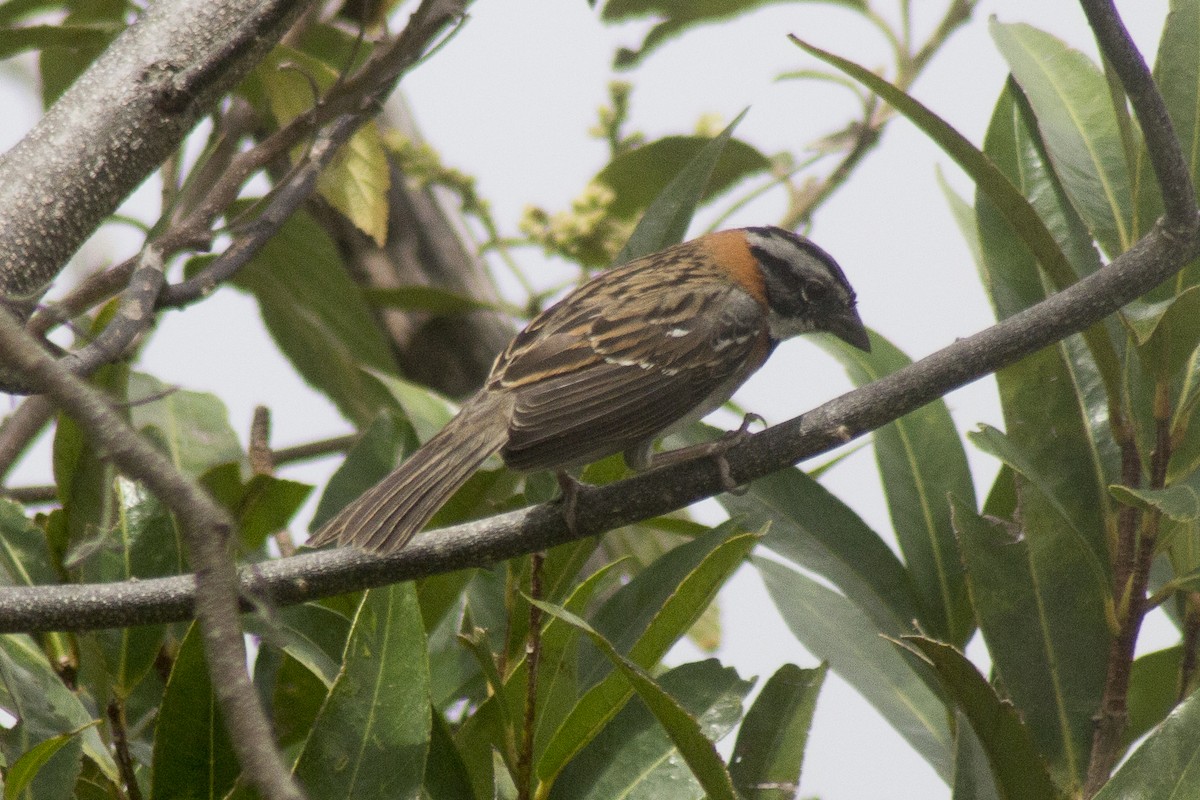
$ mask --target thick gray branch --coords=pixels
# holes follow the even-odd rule
[[[218,98],[234,86],[279,38],[306,1],[302,0],[161,0],[150,5],[141,19],[127,29],[54,105],[30,133],[0,159],[0,296],[22,320],[71,256],[109,214],[171,153]]]

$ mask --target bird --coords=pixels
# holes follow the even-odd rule
[[[837,261],[808,238],[775,226],[731,229],[710,233],[599,273],[535,316],[497,357],[483,388],[465,403],[451,421],[382,480],[344,508],[310,537],[309,546],[335,543],[386,556],[402,548],[486,459],[497,453],[508,467],[523,473],[549,469],[560,474],[619,452],[634,471],[649,469],[662,455],[653,452],[659,438],[718,409],[767,359],[779,342],[802,333],[827,332],[862,350],[870,351],[870,338],[856,309],[856,295]]]

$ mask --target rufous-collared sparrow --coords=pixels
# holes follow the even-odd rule
[[[629,466],[641,470],[653,465],[652,447],[669,429],[699,419],[722,404],[763,364],[780,340],[808,332],[828,332],[865,351],[870,340],[857,312],[855,294],[835,260],[808,239],[777,227],[751,227],[711,233],[600,273],[536,316],[498,357],[484,388],[464,404],[456,417],[383,480],[347,506],[309,539],[314,547],[334,542],[385,555],[401,548],[489,456],[498,452],[507,466],[520,471],[567,470],[622,451]]]

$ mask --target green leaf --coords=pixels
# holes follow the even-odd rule
[[[1093,731],[1093,718],[1103,692],[1110,636],[1105,617],[1106,585],[1099,585],[1086,546],[1050,508],[1033,483],[1018,479],[1020,528],[1003,520],[982,518],[968,505],[954,501],[954,521],[981,630],[1006,692],[1026,722],[1039,751],[1046,758],[1057,784],[1073,792],[1085,778]]]
[[[637,51],[620,48],[614,62],[617,68],[630,68],[638,64],[657,47],[693,27],[727,20],[782,0],[610,0],[603,9],[602,17],[605,21],[612,22],[652,16],[656,21]],[[865,0],[831,0],[836,4],[860,11],[868,9]]]
[[[252,475],[249,481],[242,482],[240,464],[225,464],[208,471],[200,481],[216,500],[229,509],[236,521],[244,550],[250,553],[261,550],[269,536],[284,529],[303,504],[313,489],[310,485],[262,474]]]
[[[60,577],[54,566],[48,546],[45,532],[30,520],[19,505],[7,499],[0,499],[0,563],[3,567],[7,585],[30,586],[55,584],[60,582]]]
[[[710,800],[737,800],[731,778],[712,741],[705,736],[698,721],[674,698],[655,682],[645,670],[633,661],[624,657],[599,633],[581,618],[559,607],[540,601],[532,601],[546,612],[566,622],[586,634],[593,643],[613,664],[630,685],[665,730]]]
[[[993,20],[990,25],[993,38],[1037,115],[1038,126],[1056,172],[1088,228],[1111,257],[1124,252],[1134,243],[1132,182],[1117,119],[1104,76],[1084,54],[1070,48],[1054,36],[1024,24],[1003,24]]]
[[[652,667],[691,626],[759,540],[757,535],[744,532],[742,525],[729,522],[711,530],[662,556],[610,597],[593,615],[593,624],[621,653],[626,654],[637,664],[646,668]],[[585,660],[580,672],[585,685],[594,681],[605,670],[602,664]]]
[[[1200,694],[1194,693],[1166,718],[1125,762],[1105,786],[1095,796],[1094,800],[1128,800],[1132,798],[1146,798],[1150,800],[1180,800],[1200,796],[1200,753],[1195,746],[1200,734]]]
[[[883,482],[893,526],[924,612],[918,617],[921,628],[946,641],[964,645],[974,631],[974,621],[950,517],[948,497],[953,494],[974,505],[974,488],[961,440],[944,401],[937,400],[873,432],[876,459]],[[870,354],[825,336],[819,344],[842,362],[856,386],[861,386],[911,364],[907,356],[880,335],[872,333]]]
[[[682,241],[697,206],[701,200],[715,170],[719,160],[735,129],[748,111],[743,111],[718,135],[704,145],[647,207],[645,213],[624,247],[615,259],[613,264],[623,264]]]
[[[7,25],[41,11],[51,8],[59,8],[63,5],[62,0],[8,0],[0,5],[0,24]]]
[[[395,375],[395,367],[389,347],[364,299],[360,288],[347,275],[339,253],[326,233],[304,211],[293,214],[233,280],[233,285],[256,296],[265,324],[282,351],[310,385],[327,395],[347,418],[363,426],[388,405],[388,395],[363,369]]]
[[[431,800],[477,800],[461,755],[454,741],[445,719],[435,710],[433,714],[429,754],[426,762],[424,779],[422,787],[423,797],[427,796]]]
[[[594,617],[597,630],[621,652],[627,652],[631,663],[649,670],[690,627],[758,540],[757,536],[740,532],[728,523],[667,554],[610,598]],[[551,784],[568,762],[608,723],[630,696],[631,688],[620,672],[612,672],[592,686],[600,672],[593,660],[591,667],[586,660],[580,670],[581,685],[591,686],[548,741],[536,764],[536,775],[542,784]]]
[[[19,757],[6,771],[4,778],[3,800],[16,800],[21,797],[40,771],[63,747],[76,739],[83,729],[99,724],[99,720],[94,720],[81,729],[54,736],[39,743]]]
[[[815,656],[829,663],[830,667],[860,693],[903,738],[946,780],[953,774],[951,758],[953,742],[945,705],[907,660],[879,634],[877,627],[844,597],[782,564],[756,557],[751,560],[762,576],[773,601],[794,636]]]
[[[1191,286],[1174,298],[1160,303],[1137,301],[1123,311],[1122,318],[1130,321],[1141,346],[1139,358],[1150,374],[1162,380],[1172,381],[1182,374],[1200,342],[1200,286]]]
[[[325,199],[379,246],[383,247],[387,240],[388,212],[388,191],[390,187],[390,169],[378,127],[372,120],[355,132],[318,178],[317,189]],[[278,45],[257,69],[257,75],[265,88],[272,112],[281,127],[313,106],[316,101],[313,90],[326,91],[339,79],[338,71],[317,58],[284,45]],[[304,154],[300,150],[293,158],[298,161]]]
[[[897,636],[910,631],[912,620],[920,618],[920,602],[909,574],[892,549],[850,508],[802,470],[789,469],[776,472],[754,482],[744,495],[722,494],[717,498],[730,514],[751,528],[768,528],[762,543],[782,556],[830,581],[870,618],[881,631]]]
[[[922,636],[907,636],[902,638],[902,645],[915,651],[932,666],[957,708],[962,710],[982,745],[987,756],[1000,798],[1007,800],[1065,800],[1052,781],[1027,729],[1016,709],[1001,699],[993,688],[961,651],[949,645]]]
[[[100,54],[106,50],[110,42],[127,26],[125,17],[130,5],[124,0],[90,0],[86,2],[68,4],[69,12],[59,25],[72,27],[95,26],[97,34],[106,26],[112,27],[108,37],[102,40],[98,35],[77,38],[68,46],[58,46],[47,43],[42,46],[39,60],[43,105],[48,109]],[[3,4],[5,9],[13,2]],[[61,2],[54,5],[61,7]]]
[[[730,773],[742,800],[792,800],[798,793],[804,753],[818,696],[828,669],[827,664],[810,670],[791,664],[784,664],[769,679],[746,715],[739,732],[730,764]]]
[[[155,798],[191,797],[222,797],[233,785],[241,771],[216,703],[203,652],[203,640],[197,626],[192,624],[181,644],[169,677],[155,727],[151,777],[151,796]]]
[[[217,465],[242,461],[244,456],[239,440],[229,421],[227,408],[216,395],[170,387],[151,376],[134,372],[129,378],[130,421],[134,428],[148,434],[184,473],[198,477]]]
[[[103,545],[80,565],[80,575],[83,581],[94,583],[111,583],[179,574],[185,570],[175,521],[168,508],[143,487],[124,478],[118,478],[114,483],[116,518],[112,531],[103,537]],[[160,625],[146,625],[100,630],[93,633],[103,656],[113,691],[122,699],[126,699],[155,663],[161,649],[167,627]]]
[[[295,768],[296,776],[314,797],[415,797],[423,779],[430,738],[429,674],[424,631],[414,585],[403,583],[365,593],[347,642],[343,668],[319,714]]]
[[[403,445],[403,432],[390,411],[383,411],[362,433],[347,453],[345,459],[331,477],[320,499],[309,528],[310,532],[318,529],[344,507],[374,485],[396,467]]]
[[[498,310],[495,305],[436,286],[411,285],[402,287],[365,289],[364,294],[367,300],[372,306],[411,312],[423,312],[436,316],[446,316],[467,313],[479,310]]]
[[[953,800],[1001,800],[984,747],[972,728],[964,712],[956,707],[954,719],[955,740],[954,747],[954,773],[951,796]]]
[[[39,771],[32,784],[32,797],[50,800],[69,796],[80,769],[80,755],[86,755],[111,781],[118,781],[118,771],[115,761],[92,724],[94,718],[77,695],[65,686],[36,642],[28,636],[20,634],[0,634],[0,675],[11,704],[6,708],[19,720],[13,728],[0,731],[0,749],[7,764],[14,764],[20,756],[42,741],[64,733],[81,732],[57,751]]]
[[[1171,486],[1161,489],[1134,489],[1120,485],[1109,486],[1109,491],[1115,498],[1124,504],[1144,509],[1155,508],[1172,519],[1182,522],[1193,522],[1200,521],[1200,470]]]
[[[1047,477],[1042,481],[1090,543],[1098,558],[1108,557],[1103,533],[1113,508],[1104,488],[1120,475],[1120,452],[1113,439],[1109,416],[1110,404],[1120,401],[1122,362],[1105,330],[1092,328],[1086,351],[1076,336],[1034,354],[996,373],[1008,434],[1025,455],[1029,467]],[[1097,259],[1090,238],[1063,196],[1045,159],[1020,94],[1012,86],[1003,92],[990,123],[984,148],[1006,174],[1014,179],[1048,222],[1080,276],[1094,271]],[[1000,217],[987,197],[978,195],[976,204],[983,255],[983,277],[998,318],[1005,319],[1043,300],[1049,293],[1033,255],[1022,244],[1016,231]],[[1115,325],[1116,341],[1124,341],[1125,333]]]
[[[1019,231],[1027,247],[1036,254],[1041,265],[1062,288],[1075,280],[1064,254],[1042,220],[1027,200],[989,158],[946,122],[912,97],[864,67],[813,46],[793,36],[792,40],[805,51],[846,73],[878,95],[920,129],[960,166],[1010,223],[1015,231]]]
[[[73,49],[102,50],[123,27],[114,23],[99,22],[90,24],[41,25],[0,28],[0,58],[6,58],[30,50],[40,50],[53,47]]]
[[[253,614],[245,618],[247,632],[260,636],[264,643],[279,648],[307,668],[328,688],[332,686],[341,668],[341,659],[351,622],[337,612],[317,603],[305,603],[300,605],[274,610],[268,620]]]
[[[635,699],[625,706],[597,738],[572,761],[550,793],[550,800],[604,800],[617,797],[703,797],[703,790],[681,759],[679,751],[669,734],[640,699]],[[722,666],[714,659],[679,666],[657,677],[658,685],[699,723],[700,728],[709,740],[718,741],[734,727],[741,717],[742,703],[754,682],[741,680],[732,668]]]
[[[1165,103],[1184,157],[1188,162],[1194,183],[1200,176],[1200,116],[1197,101],[1200,96],[1200,51],[1196,46],[1197,33],[1200,29],[1200,4],[1194,0],[1172,0],[1164,25],[1154,68],[1154,80]],[[1147,232],[1162,212],[1162,201],[1159,187],[1149,163],[1146,147],[1138,150],[1138,227],[1134,234],[1140,236]],[[1175,293],[1196,281],[1196,266],[1191,265],[1173,277],[1167,288]]]
[[[1124,748],[1130,747],[1166,718],[1178,703],[1178,686],[1184,647],[1178,645],[1173,647],[1148,653],[1137,658],[1132,665],[1127,699],[1129,719],[1122,741]]]
[[[669,136],[648,143],[614,158],[593,180],[611,188],[616,198],[607,210],[616,217],[631,219],[648,207],[673,179],[687,167],[712,140],[702,136]],[[768,158],[752,146],[736,139],[730,139],[722,151],[703,190],[701,202],[715,197],[739,181],[751,175],[769,170],[771,164]]]
[[[453,402],[427,387],[387,374],[379,373],[374,375],[388,391],[395,403],[404,413],[406,421],[413,427],[418,439],[422,443],[426,442],[447,425],[457,412],[458,408]]]

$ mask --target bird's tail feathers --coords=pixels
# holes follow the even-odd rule
[[[500,450],[507,438],[507,414],[498,414],[497,399],[480,395],[467,403],[456,417],[384,479],[346,507],[310,538],[309,545],[321,546],[335,541],[382,555],[390,554],[404,546],[487,458]]]

